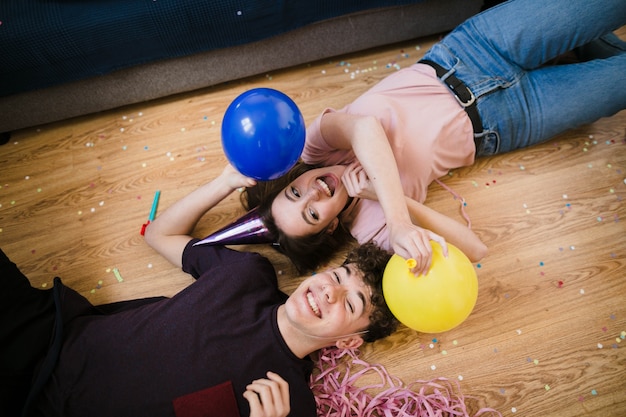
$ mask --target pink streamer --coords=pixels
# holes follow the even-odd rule
[[[436,182],[446,190],[454,196],[454,198],[460,200],[460,208],[462,215],[466,221],[467,223],[468,228],[472,228],[471,220],[465,209],[466,202],[464,198],[457,193],[451,188],[438,179],[435,179]]]
[[[471,417],[468,413],[464,398],[457,381],[452,382],[446,378],[436,378],[430,381],[418,380],[406,386],[399,378],[389,374],[383,366],[370,364],[358,358],[358,353],[347,349],[326,348],[319,352],[315,370],[311,376],[310,385],[316,400],[318,417],[429,417],[452,416]],[[355,386],[359,379],[372,374],[379,377],[380,382],[361,386]],[[499,412],[490,408],[482,408],[473,417],[477,417],[487,413],[502,417]]]

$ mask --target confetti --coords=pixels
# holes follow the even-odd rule
[[[113,268],[113,270],[112,270],[115,276],[118,281],[119,282],[123,282],[123,279],[118,269],[117,268]]]

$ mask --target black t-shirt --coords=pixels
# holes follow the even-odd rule
[[[242,395],[247,384],[258,378],[264,378],[268,370],[278,373],[289,382],[292,416],[316,416],[315,401],[307,383],[313,364],[310,360],[297,358],[288,348],[278,330],[276,315],[278,306],[285,302],[286,295],[279,290],[274,269],[267,259],[257,254],[236,251],[217,246],[192,246],[192,240],[183,253],[183,269],[198,280],[171,298],[165,298],[111,314],[77,316],[67,324],[63,344],[56,368],[38,403],[38,410],[70,417],[175,416],[174,403],[178,399],[230,382],[241,416],[249,415],[249,405]],[[72,296],[64,296],[63,309],[71,308]]]

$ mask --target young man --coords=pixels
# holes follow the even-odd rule
[[[26,403],[25,416],[212,416],[316,416],[315,402],[307,383],[313,365],[307,355],[325,346],[356,348],[362,343],[386,336],[395,328],[396,322],[382,299],[380,281],[389,255],[371,246],[358,247],[343,266],[308,277],[289,298],[278,289],[274,268],[267,260],[258,254],[235,251],[221,246],[193,245],[198,241],[190,235],[198,220],[232,191],[251,182],[228,166],[218,178],[196,190],[169,208],[146,229],[146,240],[154,249],[198,280],[172,298],[153,298],[96,307],[55,278],[54,290],[34,290],[15,266],[2,253],[0,261],[4,289],[0,317],[5,323],[0,327],[2,391],[2,415],[20,415],[17,411]],[[22,382],[8,387],[6,381]]]

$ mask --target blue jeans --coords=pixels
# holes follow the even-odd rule
[[[476,155],[483,156],[505,152],[542,142],[564,131],[614,114],[626,107],[626,44],[613,37],[615,52],[611,57],[573,64],[542,66],[545,62],[606,35],[626,24],[626,0],[512,0],[487,10],[467,20],[426,53],[425,57],[454,72],[475,95],[484,130],[475,136],[483,139]]]

